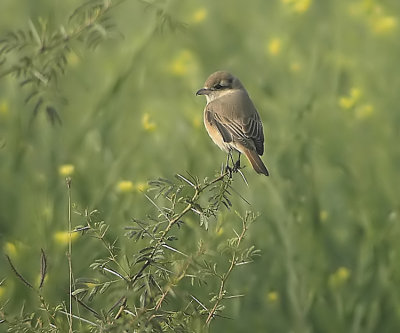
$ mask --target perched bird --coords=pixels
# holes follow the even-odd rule
[[[256,172],[268,176],[269,172],[260,157],[264,151],[264,138],[262,121],[246,90],[238,78],[225,71],[217,71],[209,76],[204,85],[204,87],[197,91],[196,95],[205,95],[207,100],[206,106],[204,110],[204,123],[208,133],[214,143],[227,152],[233,163],[232,156],[232,151],[239,151],[239,158],[233,168],[240,168],[240,153],[244,154],[247,158]]]

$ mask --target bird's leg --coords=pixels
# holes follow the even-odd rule
[[[226,171],[229,171],[230,175],[230,178],[232,178],[232,173],[234,170],[234,164],[235,166],[232,155],[232,151],[230,149],[228,152],[226,164]],[[232,163],[232,167],[229,166],[229,162],[231,161]]]
[[[234,167],[233,168],[235,172],[236,170],[236,172],[240,170],[241,168],[240,157],[241,159],[241,152],[238,152],[238,160],[234,163]]]
[[[232,150],[229,151],[229,156],[230,160],[232,163],[232,169],[234,169],[235,165],[235,163],[233,159]]]
[[[226,169],[230,168],[229,167],[229,161],[230,151],[228,151],[226,163]]]
[[[240,161],[241,156],[241,152],[239,150],[238,155],[238,159],[234,164],[233,168],[233,172],[238,172],[242,177],[246,185],[248,186],[248,183],[246,178],[241,170],[242,169]]]

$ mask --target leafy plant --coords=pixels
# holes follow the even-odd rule
[[[17,79],[21,88],[23,87],[26,93],[25,103],[33,104],[33,118],[40,110],[44,110],[52,123],[60,123],[61,119],[57,111],[60,106],[67,103],[67,99],[59,92],[57,84],[61,76],[66,73],[68,62],[68,56],[73,52],[77,43],[82,43],[89,48],[95,48],[103,41],[109,38],[115,30],[115,25],[112,21],[110,14],[111,9],[117,5],[120,1],[104,0],[90,0],[74,10],[66,24],[52,30],[47,21],[42,19],[36,24],[30,20],[28,29],[19,29],[15,31],[10,31],[0,38],[0,78],[11,75]]]
[[[77,304],[78,314],[67,313],[63,302],[55,308],[41,306],[48,318],[46,326],[59,329],[66,325],[65,317],[70,324],[70,331],[72,331],[72,321],[79,322],[81,329],[88,329],[93,332],[133,330],[140,332],[162,332],[166,331],[183,332],[194,332],[207,329],[213,319],[223,317],[224,303],[228,300],[244,296],[231,293],[227,287],[227,283],[233,270],[252,261],[259,253],[254,246],[245,245],[244,238],[249,227],[257,216],[249,211],[243,216],[237,214],[241,222],[241,230],[237,233],[233,227],[234,237],[222,241],[216,250],[207,250],[203,241],[199,242],[195,250],[190,250],[191,246],[177,248],[175,244],[185,224],[185,220],[194,214],[199,217],[199,225],[209,229],[210,220],[216,218],[224,208],[231,208],[232,204],[228,198],[232,189],[232,175],[227,171],[213,179],[200,182],[198,178],[193,176],[186,177],[178,174],[175,181],[160,178],[149,183],[154,196],[144,195],[151,203],[154,209],[147,219],[132,218],[131,225],[126,227],[126,235],[131,241],[131,248],[124,252],[119,248],[117,239],[111,240],[109,236],[109,225],[104,222],[97,210],[77,212],[85,221],[84,225],[77,226],[74,230],[101,243],[105,255],[95,259],[89,269],[101,274],[90,277],[76,278],[72,285],[71,296]],[[206,300],[197,294],[199,287],[208,289],[210,297]],[[16,321],[10,321],[5,315],[4,320],[9,324],[10,329],[20,329]],[[18,272],[9,259],[12,269],[25,284],[33,288]],[[24,320],[33,332],[37,332],[34,320]],[[41,318],[41,314],[33,313],[30,318]],[[41,270],[44,277],[47,266]],[[71,180],[66,183],[70,191]],[[165,205],[159,205],[158,201],[163,201]],[[46,262],[44,253],[42,263]],[[60,317],[64,318],[59,325]],[[42,330],[46,325],[40,325]]]

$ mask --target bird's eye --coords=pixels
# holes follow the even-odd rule
[[[222,79],[220,82],[215,85],[214,84],[214,89],[218,90],[227,89],[231,87],[231,80],[226,79]]]

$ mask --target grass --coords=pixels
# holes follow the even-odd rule
[[[99,210],[109,227],[109,240],[118,238],[118,247],[130,256],[136,247],[123,234],[132,217],[142,218],[154,211],[154,206],[142,195],[148,180],[160,177],[171,179],[174,174],[188,171],[200,178],[213,177],[226,157],[208,138],[202,124],[202,111],[206,101],[194,95],[209,74],[218,69],[227,69],[239,77],[249,92],[264,122],[266,149],[263,159],[271,172],[270,178],[258,176],[247,166],[244,170],[250,187],[235,178],[235,187],[260,215],[245,237],[263,253],[253,264],[234,271],[227,282],[233,293],[246,295],[226,304],[225,315],[232,319],[217,318],[211,325],[212,331],[377,332],[396,332],[400,329],[399,217],[399,102],[398,36],[400,8],[397,1],[310,1],[255,1],[251,3],[209,0],[199,4],[174,1],[155,3],[175,20],[187,23],[173,32],[167,25],[161,32],[156,11],[139,2],[123,2],[112,11],[111,16],[123,38],[117,33],[92,52],[77,44],[69,55],[67,71],[58,83],[60,91],[69,103],[59,109],[62,125],[50,125],[44,113],[39,113],[34,122],[30,123],[32,106],[24,103],[27,94],[12,77],[2,77],[0,88],[0,246],[27,280],[40,281],[40,249],[44,248],[48,261],[48,273],[42,293],[50,304],[57,304],[68,297],[67,230],[67,195],[64,177],[71,176],[74,210]],[[2,1],[0,32],[27,27],[29,19],[39,27],[38,16],[48,20],[51,27],[62,25],[79,1],[60,4],[44,3],[33,8],[28,2]],[[175,246],[194,251],[199,240],[203,240],[210,251],[216,251],[222,239],[234,237],[233,228],[240,229],[240,223],[232,217],[234,212],[222,211],[206,233],[194,216],[189,217]],[[26,309],[38,308],[38,301],[13,274],[3,255],[0,276],[0,305],[8,301],[7,311],[17,313],[24,302]],[[72,240],[72,263],[75,277],[91,276],[90,263],[107,255],[101,245],[79,236]],[[243,212],[250,207],[237,197],[233,202],[234,210]],[[72,225],[84,224],[81,216],[72,213]]]

